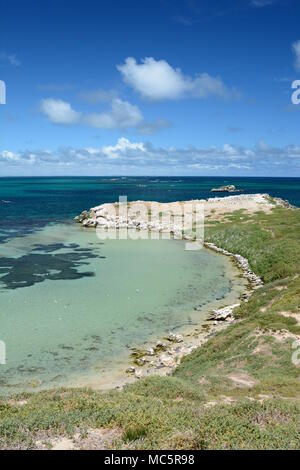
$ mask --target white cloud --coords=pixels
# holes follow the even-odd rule
[[[300,39],[292,44],[292,48],[295,54],[295,68],[298,70],[300,70]]]
[[[164,60],[157,61],[152,58],[146,58],[141,64],[137,64],[135,59],[130,57],[125,60],[125,64],[117,66],[117,68],[121,73],[125,82],[131,86],[142,95],[147,98],[158,100],[165,99],[172,99],[177,98],[185,93],[185,82],[180,70],[175,70]]]
[[[79,122],[81,118],[81,113],[74,111],[69,103],[62,100],[56,99],[49,98],[41,100],[40,107],[41,111],[47,116],[50,121],[56,124],[61,124],[66,125],[75,124]]]
[[[171,66],[164,60],[155,60],[153,57],[145,58],[139,65],[134,58],[130,57],[126,59],[124,64],[116,66],[122,75],[124,81],[145,98],[156,101],[177,99],[190,96],[200,98],[205,98],[209,96],[216,96],[224,98],[237,97],[238,93],[235,89],[229,90],[224,84],[220,77],[213,77],[206,73],[202,73],[192,77],[183,75],[180,69],[176,69]]]
[[[122,155],[127,155],[131,153],[129,152],[136,151],[145,152],[146,150],[143,143],[131,143],[128,139],[124,138],[120,138],[115,146],[104,146],[101,150],[104,155],[111,159],[119,158]]]
[[[0,159],[1,175],[10,169],[12,173],[18,171],[24,171],[28,174],[40,173],[49,174],[57,174],[60,170],[62,174],[109,175],[132,174],[187,175],[196,174],[215,175],[237,174],[252,175],[275,175],[280,176],[283,172],[287,175],[300,175],[300,147],[292,144],[282,147],[272,147],[261,140],[256,146],[249,148],[226,143],[219,147],[214,146],[210,147],[189,146],[181,148],[169,147],[155,147],[149,143],[139,142],[133,142],[123,137],[114,144],[98,147],[78,148],[66,147],[53,151],[46,150],[26,151],[17,153],[7,150],[0,151]]]
[[[1,152],[0,153],[0,162],[2,158],[5,161],[10,161],[10,162],[14,161],[18,161],[20,159],[20,155],[16,153],[10,151],[4,150]]]
[[[116,98],[111,101],[109,110],[101,113],[90,113],[84,114],[73,109],[70,103],[59,99],[47,98],[40,101],[40,109],[48,118],[52,122],[59,125],[65,125],[84,124],[92,127],[104,129],[118,129],[137,128],[145,122],[142,114],[138,107],[126,101]],[[155,127],[158,129],[162,127],[162,123],[157,123],[153,123],[153,132]]]
[[[108,112],[88,114],[86,115],[84,120],[89,126],[94,127],[106,129],[114,129],[116,128],[123,129],[131,127],[135,127],[143,121],[143,117],[138,107],[120,99],[116,98],[111,101],[111,108]]]

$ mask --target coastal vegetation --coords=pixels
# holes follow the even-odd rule
[[[225,213],[220,217],[209,217],[205,232],[206,241],[233,253],[238,253],[248,259],[250,267],[264,282],[264,286],[258,289],[234,311],[235,321],[185,358],[170,377],[155,376],[141,379],[121,390],[106,392],[84,389],[61,389],[0,399],[0,448],[63,448],[182,449],[300,449],[300,368],[297,359],[300,335],[300,209],[273,206],[274,210],[250,212],[242,210]]]

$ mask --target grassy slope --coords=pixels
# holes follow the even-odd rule
[[[72,435],[78,427],[83,435],[88,428],[109,427],[120,430],[119,438],[111,444],[113,448],[187,448],[198,449],[221,448],[300,448],[300,379],[300,370],[291,362],[293,337],[278,340],[275,334],[285,329],[291,335],[300,335],[300,328],[294,318],[282,316],[280,312],[300,312],[300,278],[297,273],[300,268],[300,210],[277,208],[269,215],[258,213],[250,217],[238,212],[226,216],[225,220],[210,224],[206,231],[206,239],[232,252],[237,252],[248,258],[252,269],[263,278],[266,284],[235,312],[239,320],[185,359],[172,377],[164,378],[155,377],[144,379],[120,392],[101,393],[87,390],[61,390],[26,396],[27,404],[20,407],[11,402],[0,401],[0,447],[33,447],[38,435]],[[251,386],[239,386],[232,376],[248,381]]]

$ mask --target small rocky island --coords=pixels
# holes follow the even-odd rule
[[[235,192],[239,192],[243,191],[241,189],[237,189],[234,185],[225,185],[218,188],[213,188],[212,187],[211,192],[230,192],[228,193]]]

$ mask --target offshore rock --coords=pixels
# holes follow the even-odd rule
[[[212,187],[211,192],[240,192],[243,190],[238,189],[233,185],[225,185],[218,188],[213,188]]]

